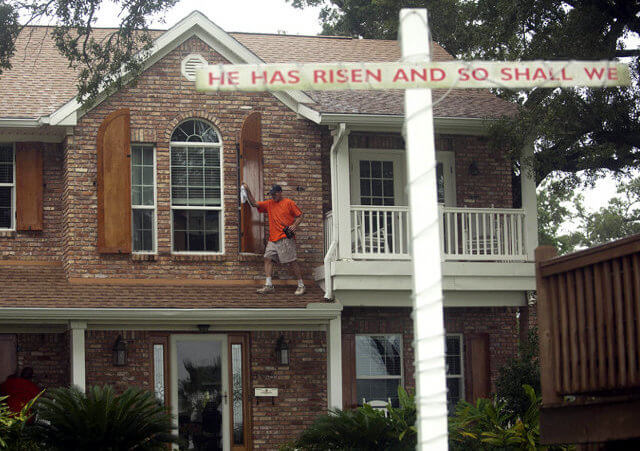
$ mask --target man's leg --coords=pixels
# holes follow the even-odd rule
[[[297,260],[295,260],[290,263],[290,267],[291,267],[297,279],[298,283],[297,290],[296,288],[295,294],[297,295],[301,295],[305,293],[306,289],[303,282],[301,270]]]
[[[269,282],[270,281],[272,276],[273,270],[273,263],[274,263],[272,259],[267,257],[268,258],[264,258],[265,277],[269,278]]]
[[[264,257],[264,266],[266,279],[264,287],[257,290],[258,294],[264,294],[274,292],[274,288],[272,282],[272,277],[274,262],[270,257]]]

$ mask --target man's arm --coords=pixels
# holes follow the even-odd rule
[[[298,226],[302,220],[303,214],[301,213],[300,215],[296,217],[293,223],[289,228],[290,231],[295,233],[295,230],[296,232]]]
[[[257,202],[256,202],[254,197],[249,188],[247,184],[243,182],[242,185],[245,189],[246,190],[247,196],[249,203],[252,207],[258,208]]]

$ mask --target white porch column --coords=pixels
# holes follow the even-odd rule
[[[350,194],[350,167],[348,129],[346,129],[336,148],[336,185],[335,183],[337,194],[335,197],[337,203],[332,206],[334,216],[334,220],[338,220],[338,259],[347,259],[351,258],[351,216],[350,207],[351,203]]]
[[[407,166],[409,201],[411,221],[413,267],[413,304],[415,361],[416,365],[416,392],[418,441],[417,450],[447,451],[447,419],[444,344],[443,300],[440,254],[434,251],[434,243],[440,242],[438,220],[435,147],[431,89],[406,89],[405,94],[405,138],[407,145]],[[428,30],[426,9],[401,9],[400,14],[400,43],[404,61],[430,61],[430,38]]]
[[[341,333],[341,317],[339,316],[330,320],[327,333],[328,349],[328,374],[327,378],[328,384],[328,407],[331,409],[343,409],[342,396],[342,361],[341,350],[342,346]]]
[[[533,144],[527,144],[522,152],[521,163],[521,185],[522,207],[525,212],[525,234],[526,240],[525,245],[528,261],[535,261],[534,251],[538,244],[537,204],[536,187],[534,168],[532,162],[534,153],[533,148]]]
[[[71,385],[78,387],[83,393],[86,389],[86,379],[85,356],[85,333],[87,326],[86,322],[82,321],[70,321],[69,325],[70,333]]]

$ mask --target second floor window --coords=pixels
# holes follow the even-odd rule
[[[0,229],[12,230],[14,226],[15,186],[15,161],[13,144],[0,144]]]
[[[132,243],[134,252],[151,253],[156,252],[156,217],[155,172],[155,153],[153,145],[133,144],[131,149],[132,163],[132,181],[131,185],[132,203]]]
[[[191,119],[180,124],[173,133],[171,139],[171,202],[174,252],[222,252],[223,228],[221,168],[221,144],[218,133],[212,126],[201,120]]]

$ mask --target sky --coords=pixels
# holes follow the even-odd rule
[[[195,9],[203,13],[211,20],[226,31],[231,32],[250,32],[273,33],[284,32],[288,34],[316,35],[322,30],[318,20],[319,8],[306,8],[302,10],[296,9],[284,0],[233,0],[229,1],[213,0],[180,0],[165,16],[165,21],[157,20],[152,23],[152,28],[168,29]],[[107,2],[101,8],[97,26],[107,27],[116,26],[119,22],[117,15],[119,10],[111,3]]]
[[[284,0],[241,0],[223,1],[181,0],[164,16],[164,20],[158,19],[152,22],[151,27],[165,29],[169,28],[194,10],[199,10],[227,32],[252,32],[315,35],[321,31],[318,16],[320,8],[306,8],[302,10],[294,8]],[[616,185],[614,179],[606,178],[598,182],[595,187],[584,191],[585,201],[585,206],[594,211],[606,205],[609,199],[616,194]],[[100,10],[97,26],[110,27],[115,26],[119,23],[118,10],[112,3],[106,2]],[[640,46],[640,41],[637,37],[626,47],[635,47]]]

